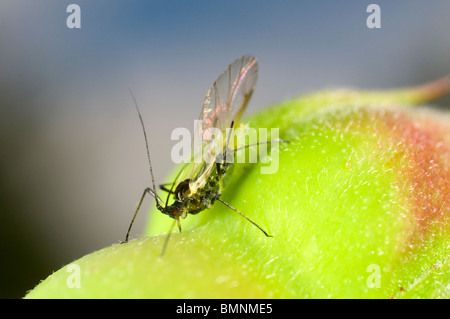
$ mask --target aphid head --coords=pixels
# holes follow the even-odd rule
[[[167,215],[175,220],[178,226],[180,232],[181,234],[181,228],[180,217],[184,217],[182,215],[184,204],[183,202],[176,200],[172,205],[164,207],[165,208],[159,209],[162,213]]]
[[[174,219],[179,219],[179,218],[181,215],[183,203],[177,200],[171,205],[163,208],[162,207],[161,211],[164,215],[165,214]]]

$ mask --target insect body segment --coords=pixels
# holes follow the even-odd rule
[[[244,56],[231,63],[227,68],[217,79],[210,88],[205,98],[200,116],[200,121],[196,128],[195,136],[201,136],[202,140],[199,147],[193,150],[193,159],[197,159],[205,153],[210,157],[211,161],[201,160],[196,160],[188,165],[182,167],[172,184],[161,185],[161,189],[168,193],[165,203],[157,194],[152,171],[149,151],[145,129],[136,100],[133,97],[141,122],[147,147],[147,152],[152,180],[152,188],[147,188],[144,192],[131,222],[125,241],[127,241],[132,225],[146,194],[150,195],[156,199],[156,207],[163,213],[174,219],[181,231],[180,218],[184,219],[189,214],[196,214],[211,207],[215,202],[219,201],[239,214],[258,228],[268,237],[268,233],[246,216],[227,203],[220,199],[224,185],[224,181],[230,174],[231,162],[226,159],[232,157],[237,149],[232,150],[228,149],[232,130],[234,125],[243,113],[250,99],[256,84],[258,69],[257,60],[251,56]],[[212,129],[221,132],[219,137],[212,133]],[[163,254],[167,244],[170,232],[164,245]],[[169,201],[172,196],[173,203],[169,205]],[[169,189],[166,185],[171,185]]]

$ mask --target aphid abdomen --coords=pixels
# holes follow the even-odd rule
[[[189,214],[196,214],[204,210],[209,208],[213,205],[215,200],[220,197],[221,193],[220,184],[216,175],[215,176],[211,176],[210,181],[200,188],[198,188],[194,194],[190,194],[186,207]]]

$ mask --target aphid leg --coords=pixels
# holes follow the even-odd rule
[[[175,226],[176,220],[174,220],[174,222],[172,224],[166,237],[165,240],[162,251],[161,252],[160,257],[162,257],[165,253],[172,231],[173,227]]]
[[[162,190],[170,194],[174,194],[175,193],[172,189],[172,188],[170,189],[166,188],[166,185],[173,185],[173,183],[163,183],[165,184],[161,184],[160,183],[159,188]]]
[[[290,141],[287,141],[279,139],[278,140],[272,141],[261,142],[249,144],[241,147],[236,148],[232,150],[229,150],[230,153],[233,153],[238,151],[244,149],[254,146],[262,145],[263,144],[280,143],[290,143]]]
[[[174,220],[166,237],[162,251],[160,255],[161,258],[164,254],[168,244],[172,231],[176,223],[177,225],[181,234],[182,228],[181,230],[180,216],[177,216]],[[182,212],[181,218],[186,218],[187,213],[187,209],[183,209],[183,214]],[[186,200],[187,202],[187,199]]]
[[[229,204],[219,198],[217,200],[219,201],[228,207],[233,210],[244,218],[255,226],[261,231],[263,232],[266,237],[272,237],[272,236],[268,234],[265,230],[253,221],[248,217],[240,212],[235,208],[233,207]]]
[[[226,163],[226,157],[228,152],[228,148],[231,136],[232,135],[231,132],[233,128],[234,124],[234,119],[231,123],[229,130],[229,134],[228,134],[226,143],[225,150],[223,154],[223,163]],[[223,188],[223,183],[222,174],[221,163],[217,162],[216,161],[216,165],[217,177],[218,177],[220,193],[222,192]]]
[[[152,196],[156,199],[156,204],[158,209],[160,210],[164,207],[161,206],[162,201],[161,200],[154,192],[151,188],[146,188],[143,193],[136,210],[134,214],[128,229],[125,240],[125,243],[128,242],[129,235],[134,222],[137,215],[139,211],[146,194],[150,194]]]
[[[234,124],[234,119],[231,123],[229,130],[229,134],[230,133],[227,137],[226,145],[224,153],[224,161],[226,164],[226,157],[228,152],[228,148],[231,135],[231,132],[233,128]]]

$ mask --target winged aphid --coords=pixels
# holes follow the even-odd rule
[[[193,162],[182,167],[172,183],[160,185],[160,188],[168,193],[165,202],[157,195],[148,145],[147,135],[139,108],[133,95],[134,102],[138,112],[140,121],[143,129],[151,175],[152,186],[145,189],[134,214],[126,235],[125,241],[127,243],[132,226],[147,193],[156,199],[156,208],[174,220],[165,242],[162,253],[164,253],[172,229],[176,223],[181,233],[181,224],[180,219],[186,218],[188,214],[196,214],[211,207],[217,200],[236,212],[259,229],[266,237],[272,237],[266,231],[248,217],[220,198],[223,190],[223,181],[230,173],[232,161],[228,160],[236,151],[262,143],[257,143],[237,148],[229,149],[231,133],[235,125],[243,113],[254,91],[258,74],[258,64],[256,58],[246,55],[236,60],[218,77],[209,90],[205,98],[195,134],[202,137],[201,142],[197,149],[193,149]],[[221,133],[221,139],[211,135],[211,128],[218,129]],[[207,153],[212,160],[198,160],[198,156]],[[218,145],[224,146],[217,152]],[[172,196],[173,202],[168,204]]]

